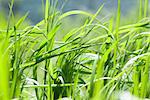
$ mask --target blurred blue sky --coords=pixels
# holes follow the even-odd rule
[[[65,5],[63,10],[64,12],[67,11],[77,9],[86,10],[92,12],[96,12],[98,8],[99,6],[100,8],[100,5],[104,4],[104,6],[103,10],[106,10],[104,11],[109,13],[109,14],[115,11],[117,6],[117,0],[68,0]],[[17,12],[18,12],[23,15],[24,14],[27,12],[29,12],[29,17],[32,21],[36,23],[37,22],[41,20],[43,15],[42,14],[42,7],[41,0],[16,0],[16,3],[18,4],[15,4]],[[123,14],[127,14],[132,8],[134,10],[136,8],[136,4],[137,5],[139,0],[121,0],[121,10]],[[9,0],[0,0],[4,2],[0,2],[0,8],[1,8],[0,10],[2,10],[2,8],[8,4],[6,2]],[[59,1],[62,5],[61,1],[63,0],[59,0]]]

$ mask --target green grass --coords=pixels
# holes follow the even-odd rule
[[[150,99],[150,27],[150,21],[148,7],[148,0],[139,0],[139,10],[137,13],[138,17],[136,22],[128,25],[121,25],[121,0],[118,0],[117,12],[107,20],[102,22],[100,18],[102,8],[106,5],[101,5],[95,14],[84,11],[78,10],[69,11],[64,13],[57,9],[59,1],[57,0],[42,0],[44,13],[42,21],[33,26],[29,25],[25,25],[28,13],[19,19],[17,21],[12,9],[14,0],[12,0],[9,5],[10,9],[9,15],[7,20],[7,26],[4,17],[0,29],[0,100],[20,99],[26,100],[30,99],[37,100],[53,100],[66,98],[74,100],[117,100],[123,95],[119,95],[123,92],[130,92],[134,96],[140,99]],[[67,29],[64,24],[67,18],[71,17],[75,18],[75,16],[78,17],[84,16],[84,20],[81,26]],[[71,23],[67,23],[68,27],[75,22],[71,18]],[[64,36],[58,39],[58,35]]]

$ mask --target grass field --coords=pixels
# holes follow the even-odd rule
[[[150,99],[150,28],[149,5],[149,0],[137,0],[139,4],[138,10],[135,16],[136,22],[126,25],[121,25],[121,0],[118,0],[117,12],[107,20],[101,19],[100,16],[104,5],[100,6],[96,13],[90,13],[86,11],[75,10],[62,13],[62,11],[57,9],[59,4],[59,0],[43,0],[43,9],[44,11],[43,20],[35,25],[31,25],[27,23],[28,12],[20,18],[16,17],[12,9],[15,0],[11,0],[9,7],[9,15],[4,17],[0,17],[0,83],[0,100],[66,100],[129,100]],[[82,25],[73,28],[69,28],[72,24],[76,23],[74,19],[75,15],[78,19],[83,18]],[[66,19],[70,17],[73,17],[68,24]],[[130,99],[126,98],[130,95]]]

